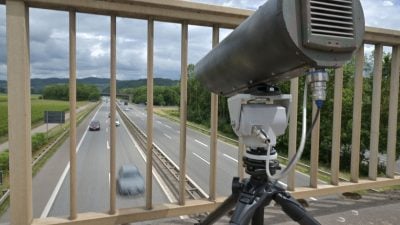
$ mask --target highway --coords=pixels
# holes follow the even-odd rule
[[[187,131],[187,175],[193,180],[208,194],[209,188],[209,164],[210,158],[209,149],[210,137],[192,129],[188,128]],[[238,152],[237,147],[218,140],[217,149],[218,154],[217,157],[217,194],[221,196],[227,196],[231,194],[231,186],[232,178],[237,175],[237,166]],[[179,166],[179,139],[180,125],[177,123],[156,115],[154,115],[154,135],[153,139],[156,145],[161,149]],[[144,133],[146,130],[146,122],[147,114],[145,105],[141,105],[129,104],[126,108],[131,109],[125,112],[134,123],[136,123]],[[309,176],[296,172],[296,186],[307,186],[309,183]],[[285,183],[284,179],[282,182]]]
[[[109,104],[104,103],[94,111],[78,126],[77,161],[78,177],[77,181],[78,189],[77,197],[78,213],[89,212],[107,212],[109,208],[109,119]],[[60,217],[67,217],[69,213],[69,140],[67,139],[34,177],[33,182],[33,214],[34,218],[55,216]],[[209,136],[188,128],[187,133],[187,153],[186,162],[188,175],[204,192],[209,193]],[[227,196],[231,194],[231,185],[232,177],[237,176],[237,147],[218,140],[217,183],[217,195],[222,196]],[[164,118],[154,115],[154,143],[179,166],[179,124]],[[131,163],[136,165],[145,177],[145,154],[139,150],[137,145],[121,119],[121,126],[117,127],[117,170],[122,164]],[[157,172],[153,169],[153,204],[177,201],[169,193]],[[146,109],[144,105],[131,105],[127,106],[132,110],[124,111],[135,124],[144,132],[146,131]],[[144,195],[134,198],[128,198],[117,196],[117,208],[140,207],[145,205]],[[296,173],[296,186],[307,186],[309,179],[307,175]],[[88,131],[89,122],[94,119],[99,120],[101,124],[101,131]],[[9,216],[7,211],[0,219],[0,223],[7,222]]]
[[[109,209],[109,159],[109,121],[108,117],[109,111],[109,105],[104,103],[94,111],[78,126],[77,137],[78,142],[77,153],[77,181],[78,188],[77,197],[78,213],[85,212],[107,212]],[[47,162],[33,179],[32,189],[33,203],[33,214],[34,218],[57,216],[58,217],[67,217],[69,214],[69,139],[67,139]],[[145,155],[139,152],[131,136],[122,122],[121,126],[117,127],[117,170],[123,163],[133,163],[138,167],[144,178],[145,176]],[[174,201],[173,196],[167,196],[159,183],[160,179],[158,174],[154,171],[153,176],[153,200],[154,204]],[[117,208],[140,207],[145,205],[145,196],[141,196],[134,198],[121,197],[117,195]],[[102,125],[100,131],[88,131],[88,126],[90,121],[95,119],[99,120]],[[9,221],[9,213],[8,211],[0,218],[0,224]]]
[[[93,118],[100,121],[102,125],[100,131],[87,131],[83,142],[79,147],[77,156],[78,184],[78,213],[91,211],[102,212],[109,210],[109,187],[110,183],[109,176],[109,153],[110,149],[109,136],[109,130],[110,119],[108,118],[109,110],[109,105],[103,105]],[[142,176],[145,177],[145,170],[146,166],[143,153],[141,155],[136,147],[133,140],[123,124],[117,128],[116,140],[117,144],[116,148],[117,156],[117,170],[122,164],[132,163],[136,165],[141,172]],[[67,176],[63,183],[51,209],[48,216],[59,216],[68,214],[69,208],[65,203],[69,201],[69,176]],[[117,197],[117,207],[122,208],[144,206],[145,202],[144,196],[133,198]],[[154,203],[160,203],[169,201],[162,190],[154,176],[153,175],[154,191]]]

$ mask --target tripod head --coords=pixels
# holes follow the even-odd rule
[[[228,99],[228,104],[230,115],[232,128],[237,135],[241,137],[244,143],[247,147],[243,162],[246,168],[246,172],[252,176],[263,177],[267,175],[266,170],[266,160],[270,161],[269,171],[274,174],[276,170],[280,169],[277,159],[278,155],[275,149],[276,141],[277,136],[282,135],[287,127],[291,97],[290,95],[285,95],[281,94],[278,88],[266,85],[260,85],[251,89],[251,93],[243,94],[238,94]]]

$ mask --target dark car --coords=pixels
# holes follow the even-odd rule
[[[138,169],[135,165],[130,164],[126,164],[122,166],[121,166],[119,170],[117,182],[117,190],[120,195],[123,196],[135,197],[141,195],[145,192],[145,187],[144,180]]]
[[[89,129],[91,131],[95,131],[100,130],[100,121],[96,120],[94,120],[90,122]]]

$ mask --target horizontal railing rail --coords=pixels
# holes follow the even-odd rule
[[[0,0],[0,4],[6,4],[7,31],[7,73],[13,75],[8,77],[10,154],[11,211],[11,225],[33,224],[37,225],[52,224],[118,224],[208,212],[216,208],[225,198],[216,196],[217,142],[218,107],[218,96],[213,94],[211,98],[210,163],[209,193],[197,193],[202,199],[194,200],[187,198],[187,191],[192,188],[189,179],[178,179],[173,182],[177,202],[153,205],[152,180],[153,163],[160,164],[156,158],[158,147],[153,144],[153,78],[154,56],[154,21],[172,22],[181,24],[181,71],[180,134],[179,163],[174,164],[174,178],[186,177],[186,145],[188,36],[188,25],[209,26],[213,28],[213,47],[219,43],[219,28],[235,28],[254,11],[175,0],[69,0]],[[76,113],[71,113],[70,134],[70,214],[68,218],[48,218],[34,219],[32,205],[32,163],[30,132],[30,92],[29,8],[38,8],[69,11],[70,108],[76,107],[76,13],[89,13],[110,16],[110,28],[110,91],[111,121],[115,120],[117,111],[116,100],[116,17],[123,17],[147,20],[147,127],[146,134],[133,127],[134,123],[121,114],[135,136],[140,136],[139,141],[147,156],[146,165],[146,204],[144,208],[117,209],[116,203],[116,126],[110,126],[110,210],[106,213],[77,213]],[[373,86],[370,137],[370,152],[368,178],[359,175],[361,126],[365,53],[363,45],[356,53],[355,62],[352,132],[350,181],[340,180],[340,162],[342,111],[343,68],[335,69],[335,86],[332,124],[331,179],[330,184],[320,184],[318,179],[319,163],[319,130],[314,130],[311,137],[310,180],[308,187],[296,187],[294,170],[288,176],[288,188],[295,197],[302,198],[395,185],[400,185],[400,177],[396,170],[396,152],[398,121],[399,73],[400,65],[400,31],[379,28],[367,27],[364,38],[364,44],[374,44]],[[381,177],[377,172],[379,147],[379,138],[382,75],[383,46],[391,47],[390,90],[387,126],[388,130],[387,157],[387,165],[385,175]],[[297,139],[297,110],[292,110],[289,132],[289,156],[295,155]],[[291,79],[292,108],[297,109],[298,103],[299,79]],[[243,176],[240,156],[238,175]],[[243,152],[243,144],[239,143],[239,157]],[[317,120],[317,128],[321,121]]]

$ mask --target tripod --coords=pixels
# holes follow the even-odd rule
[[[238,177],[234,177],[232,183],[232,194],[214,211],[207,216],[204,220],[199,222],[198,225],[205,225],[212,224],[215,222],[232,209],[235,208],[234,212],[229,223],[232,225],[248,225],[252,220],[252,225],[264,225],[264,207],[268,205],[273,200],[279,204],[284,212],[294,221],[295,221],[301,225],[320,225],[320,223],[313,218],[293,197],[275,182],[271,182],[265,172],[265,160],[258,160],[253,157],[244,157],[243,161],[246,168],[246,173],[251,174],[250,178],[247,178],[240,182]],[[277,160],[270,160],[269,168],[271,173],[274,174],[277,169],[281,169]],[[266,150],[261,148],[247,150],[247,155],[258,155],[263,154]]]

